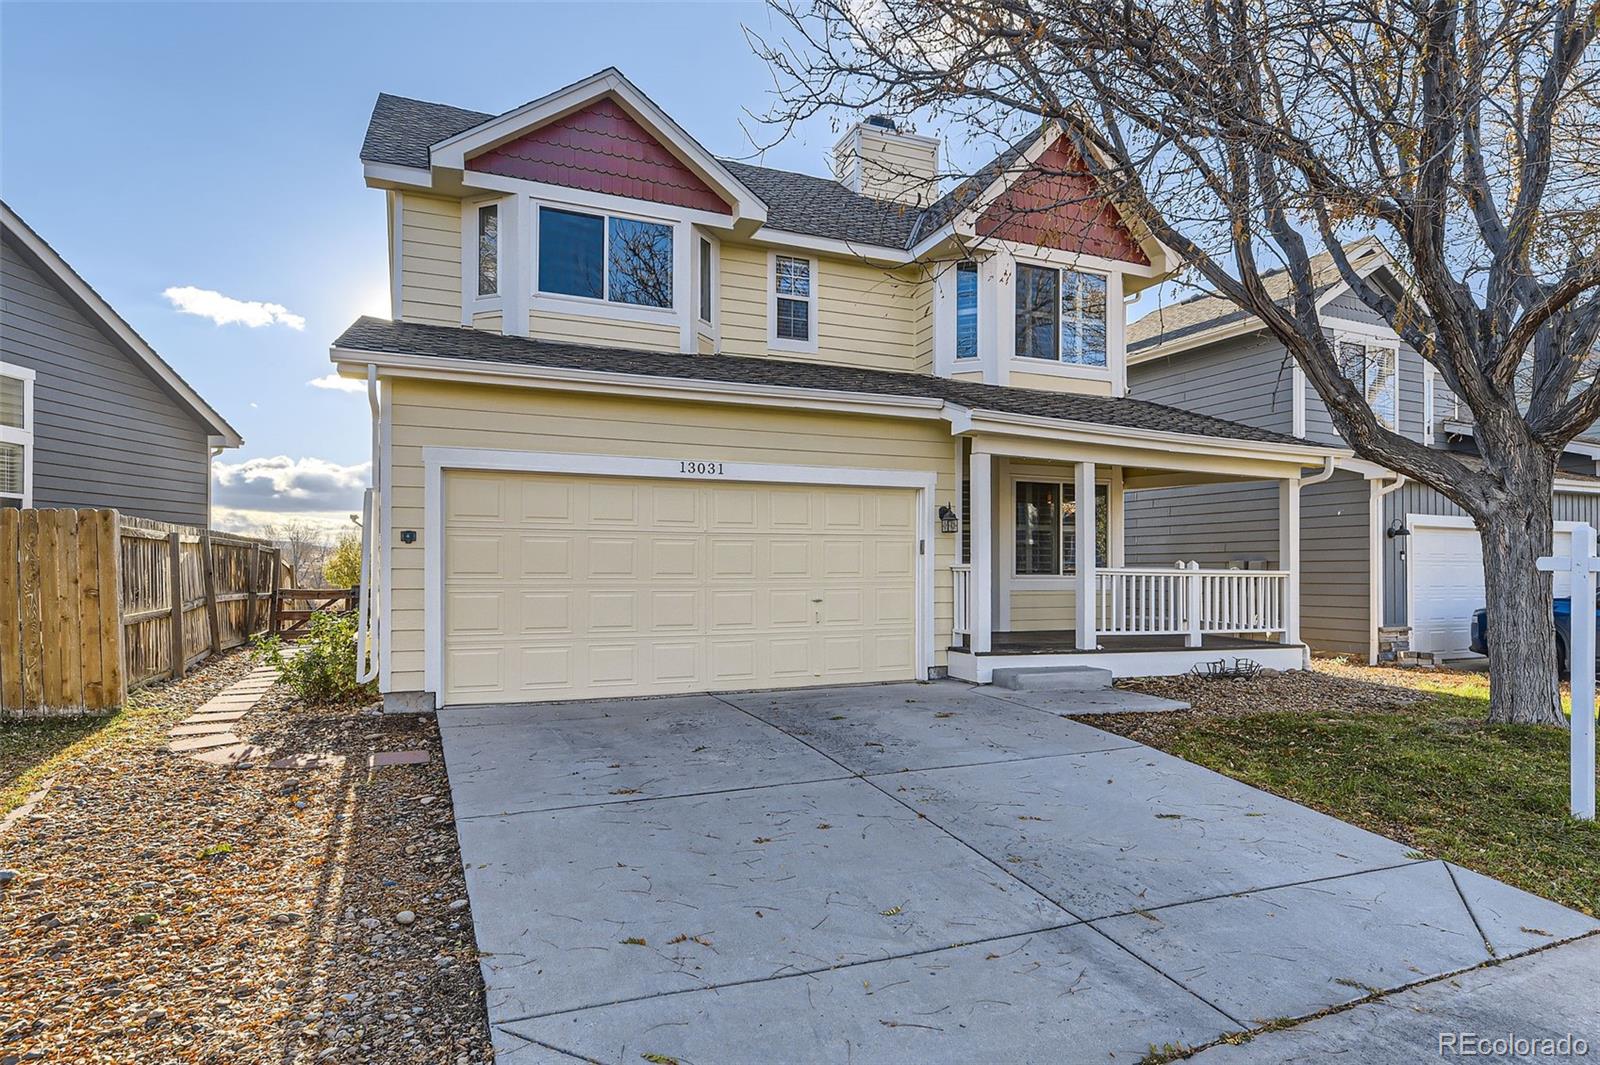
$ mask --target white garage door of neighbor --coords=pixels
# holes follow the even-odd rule
[[[702,482],[495,472],[450,472],[445,479],[444,689],[446,703],[504,702],[642,695],[911,679],[916,664],[916,493],[906,489]]]
[[[1412,533],[1409,554],[1411,648],[1421,651],[1450,652],[1469,650],[1472,614],[1485,605],[1485,589],[1480,536],[1475,528],[1421,524],[1421,519],[1410,519]],[[1570,551],[1571,532],[1560,528],[1554,534],[1554,555]],[[1555,588],[1556,596],[1567,595],[1569,577],[1557,574]]]

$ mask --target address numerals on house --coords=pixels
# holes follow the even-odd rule
[[[701,476],[722,476],[725,472],[723,462],[691,461],[680,461],[680,473]]]

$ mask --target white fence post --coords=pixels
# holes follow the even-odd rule
[[[1187,632],[1185,642],[1187,647],[1198,648],[1202,646],[1202,624],[1201,603],[1202,581],[1198,572],[1200,568],[1198,561],[1191,560],[1185,568],[1187,572],[1185,580],[1187,599],[1186,607],[1187,617]]]
[[[1600,568],[1600,558],[1596,558],[1596,529],[1584,522],[1572,531],[1570,556],[1551,556],[1538,559],[1538,569],[1546,571],[1569,571],[1571,599],[1569,653],[1571,693],[1570,754],[1570,803],[1572,816],[1594,821],[1596,813],[1595,691],[1596,687],[1595,643],[1596,639],[1596,570]]]

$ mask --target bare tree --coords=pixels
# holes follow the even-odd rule
[[[290,519],[278,524],[264,525],[260,531],[261,537],[279,545],[293,572],[296,587],[318,587],[322,585],[322,566],[330,550],[328,538],[324,531],[311,522],[300,519]]]
[[[1096,185],[1185,260],[1194,278],[1257,317],[1301,366],[1357,454],[1435,488],[1471,515],[1481,533],[1495,654],[1491,658],[1491,720],[1559,723],[1550,581],[1533,564],[1551,546],[1553,473],[1562,448],[1600,415],[1593,351],[1600,326],[1600,182],[1598,2],[1537,0],[774,0],[782,34],[753,42],[778,75],[777,129],[836,107],[939,119],[1005,139],[1041,121],[1060,124]],[[1423,446],[1385,425],[1365,399],[1361,373],[1342,361],[1319,323],[1316,302],[1330,280],[1341,280],[1428,362],[1471,413],[1479,458]],[[1374,236],[1396,253],[1406,284],[1384,285],[1354,263],[1359,241]],[[1333,277],[1316,276],[1311,258],[1318,245],[1332,256]]]

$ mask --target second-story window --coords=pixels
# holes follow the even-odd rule
[[[1398,428],[1398,348],[1342,338],[1336,345],[1341,373],[1354,384],[1361,388],[1366,401],[1380,422],[1392,430]]]
[[[539,213],[537,269],[538,291],[645,307],[671,308],[673,300],[673,234],[670,225],[616,216],[598,215],[541,206]]]
[[[975,358],[978,353],[978,264],[971,262],[959,262],[956,267],[956,357],[960,359]]]
[[[477,294],[481,296],[492,296],[498,294],[499,245],[498,240],[499,207],[491,204],[478,207],[478,263]]]
[[[699,239],[699,288],[698,313],[701,320],[709,324],[712,320],[713,251],[710,241],[704,238]]]
[[[778,339],[803,342],[810,340],[811,305],[812,297],[810,260],[777,254],[775,258],[775,279],[776,303],[775,334]]]
[[[1106,278],[1098,275],[1018,263],[1015,286],[1016,318],[1015,355],[1021,357],[1103,368],[1107,363],[1107,321],[1108,303]]]

